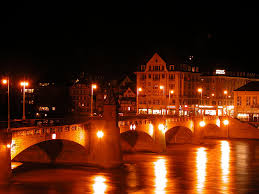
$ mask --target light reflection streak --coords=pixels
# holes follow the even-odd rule
[[[155,193],[159,193],[160,194],[165,193],[165,191],[167,180],[166,176],[167,172],[166,167],[166,160],[162,158],[160,159],[158,159],[155,163],[154,161],[155,175]]]
[[[106,182],[105,184],[106,178],[105,180],[104,176],[95,176],[94,178],[94,182],[93,186],[94,194],[104,194],[107,187]]]
[[[197,191],[198,193],[203,192],[204,187],[206,178],[206,172],[207,156],[207,152],[206,152],[204,147],[200,147],[202,148],[198,148],[197,153],[196,159],[197,177]]]
[[[225,141],[221,141],[221,162],[222,178],[222,186],[223,190],[226,190],[226,184],[230,183],[229,182],[229,171],[230,173],[229,169],[230,153],[230,147],[229,142]]]
[[[128,168],[129,172],[127,181],[129,186],[130,187],[132,187],[133,188],[137,186],[137,176],[136,169],[135,165],[132,164],[128,166]]]

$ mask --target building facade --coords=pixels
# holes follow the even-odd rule
[[[259,120],[259,81],[255,82],[254,80],[253,82],[249,82],[249,83],[235,90],[234,91],[234,100],[235,114],[235,118],[246,121],[254,121],[258,122]]]
[[[228,72],[224,69],[217,69],[210,75],[201,75],[202,101],[202,108],[203,114],[217,115],[222,116],[220,115],[227,115],[234,116],[234,90],[242,86],[255,79],[255,74],[242,72]]]
[[[199,95],[195,89],[199,87],[200,81],[200,74],[197,66],[193,66],[185,64],[169,64],[164,61],[156,52],[151,59],[144,65],[140,65],[140,71],[136,72],[136,84],[137,82],[136,90],[137,114],[160,114],[164,115],[166,114],[185,115],[194,114],[196,106],[199,102]]]
[[[117,87],[117,91],[116,95],[118,100],[118,111],[120,116],[136,115],[136,89],[135,91],[136,86],[135,75],[127,74],[126,76],[125,74],[119,82]]]
[[[102,91],[100,85],[96,84],[96,88],[91,89],[92,85],[91,84],[83,82],[79,82],[74,84],[70,87],[69,92],[72,102],[72,107],[71,112],[73,113],[85,115],[90,115],[91,111],[91,105],[92,107],[92,114],[94,115],[98,115],[102,113],[103,109],[103,101],[104,99]],[[92,102],[91,100],[92,97]]]

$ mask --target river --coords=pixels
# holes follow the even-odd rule
[[[53,166],[37,165],[23,165],[14,169],[12,181],[9,185],[0,186],[0,194],[16,194],[72,194],[94,193],[98,194],[103,193],[135,193],[139,194],[156,193],[225,193],[259,193],[259,141],[249,140],[206,140],[203,144],[198,146],[190,145],[172,145],[168,146],[167,152],[163,154],[145,153],[125,154],[123,156],[125,163],[121,168],[110,170],[104,170],[80,166],[61,166],[57,167]]]

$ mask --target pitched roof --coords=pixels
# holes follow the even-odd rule
[[[158,51],[156,52],[151,56],[151,55],[146,56],[146,58],[144,60],[144,64],[147,64],[152,58],[156,59],[160,59],[159,58],[163,61],[168,65],[169,64],[173,64],[184,63],[184,57],[178,56],[177,55],[173,53],[160,51],[160,52]]]
[[[246,84],[247,85],[242,86],[239,88],[233,91],[259,91],[259,81],[253,81]]]

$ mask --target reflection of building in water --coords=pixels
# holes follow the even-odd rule
[[[155,193],[159,193],[160,194],[165,193],[165,191],[167,180],[166,176],[167,172],[166,167],[166,160],[164,159],[158,159],[155,163],[154,161],[155,175]]]
[[[206,152],[204,147],[200,147],[202,148],[198,148],[197,153],[196,160],[196,164],[197,172],[196,170],[197,176],[197,182],[196,187],[197,185],[197,193],[199,193],[203,192],[204,187],[206,178],[206,172],[207,156],[207,152]]]
[[[107,186],[105,182],[106,180],[104,176],[95,176],[94,181],[93,188],[94,194],[104,194],[106,190]]]
[[[230,149],[229,142],[225,141],[221,141],[221,162],[222,178],[222,182],[221,184],[223,192],[229,190],[229,176],[230,170],[229,172],[230,160]]]

